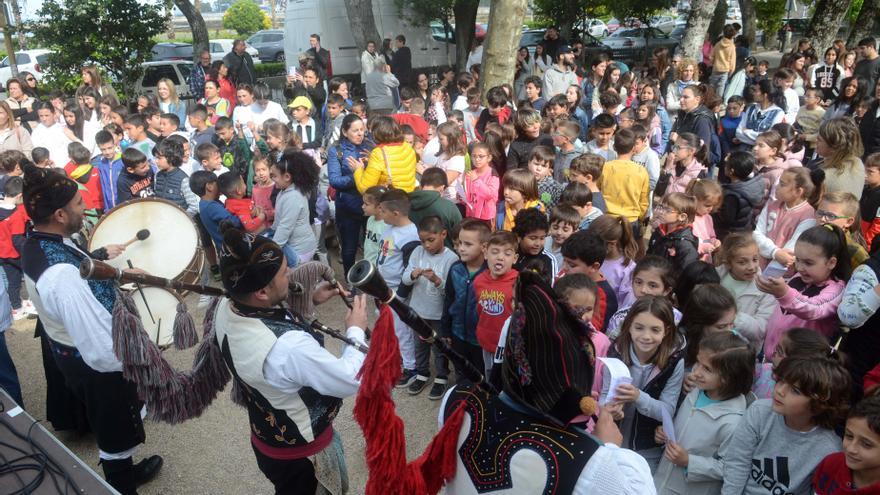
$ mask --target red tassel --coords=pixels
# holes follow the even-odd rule
[[[383,495],[436,494],[446,481],[454,477],[456,466],[456,447],[464,412],[463,405],[455,411],[421,457],[411,463],[406,463],[406,447],[403,422],[396,413],[391,391],[401,374],[401,365],[399,349],[390,308],[382,305],[379,318],[374,328],[369,352],[359,375],[361,382],[354,409],[354,416],[364,433],[366,461],[369,473],[365,495]]]

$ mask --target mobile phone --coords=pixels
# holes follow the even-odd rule
[[[787,268],[784,267],[777,263],[773,262],[766,267],[763,272],[763,278],[783,277],[787,271]]]
[[[296,66],[289,66],[288,71],[288,75],[296,78],[297,72]]]

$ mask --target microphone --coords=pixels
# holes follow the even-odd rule
[[[127,248],[127,247],[136,242],[145,240],[150,237],[150,231],[147,229],[142,229],[137,232],[135,237],[128,241],[122,245]]]

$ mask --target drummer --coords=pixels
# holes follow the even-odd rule
[[[34,167],[25,169],[24,206],[35,227],[29,232],[21,253],[25,282],[45,328],[55,361],[72,393],[85,404],[87,417],[96,438],[102,467],[108,483],[124,495],[136,494],[136,487],[154,478],[162,467],[163,459],[156,455],[144,459],[135,465],[132,457],[145,438],[142,416],[143,409],[134,384],[123,378],[121,364],[114,354],[111,330],[112,320],[111,313],[116,295],[112,281],[85,281],[79,275],[78,266],[87,254],[74,245],[70,237],[82,227],[85,205],[74,181],[62,175]],[[115,255],[120,250],[117,245],[112,250]]]
[[[252,446],[260,469],[275,487],[275,493],[315,493],[320,484],[330,493],[342,493],[347,485],[345,465],[339,436],[331,426],[344,398],[355,394],[359,385],[357,376],[366,355],[347,346],[339,359],[322,347],[308,330],[297,326],[288,312],[280,306],[288,294],[287,264],[281,247],[269,239],[226,227],[220,252],[220,265],[223,284],[230,297],[220,302],[215,315],[216,336],[227,364],[245,396],[248,411]],[[364,296],[358,296],[345,320],[348,338],[363,344],[366,324],[366,304]],[[312,296],[313,303],[319,304],[339,293],[326,282],[317,287]]]

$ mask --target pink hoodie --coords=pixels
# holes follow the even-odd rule
[[[497,212],[498,193],[500,185],[500,180],[498,176],[494,174],[492,168],[487,168],[487,172],[472,181],[466,174],[464,180],[464,197],[462,198],[466,208],[466,216],[472,218],[491,221],[495,219]]]
[[[669,185],[665,193],[667,194],[675,192],[679,192],[684,193],[689,183],[694,179],[698,177],[700,173],[707,169],[695,158],[685,168],[681,175],[675,177],[675,165],[673,164],[671,168],[666,169],[671,175]]]
[[[696,215],[692,227],[693,234],[697,237],[698,243],[698,252],[702,261],[712,263],[711,248],[715,246],[708,241],[716,239],[713,220],[710,214],[704,215]]]
[[[776,298],[779,304],[776,308],[768,321],[764,345],[764,356],[772,356],[783,334],[791,328],[800,327],[813,329],[829,338],[837,331],[839,324],[837,309],[842,299],[845,283],[836,279],[830,279],[818,284],[806,284],[801,280],[800,275],[796,275],[788,282],[789,288],[784,296]]]

